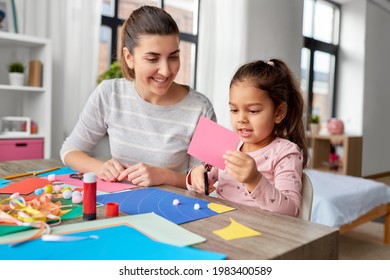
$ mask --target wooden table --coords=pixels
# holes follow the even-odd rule
[[[211,217],[187,223],[180,225],[185,228],[206,238],[206,242],[196,245],[197,248],[224,253],[231,259],[338,259],[338,240],[339,234],[338,229],[308,222],[300,219],[266,211],[195,193],[190,191],[168,186],[162,186],[161,189],[222,204],[236,208],[236,210],[228,212]],[[57,160],[32,160],[0,162],[0,177],[14,174],[25,173],[26,171],[44,169],[59,165],[63,165]],[[261,236],[239,239],[230,241],[226,241],[211,232],[222,228],[230,224],[230,217],[242,224],[261,232]],[[104,207],[98,207],[98,219],[103,219],[105,211]],[[82,218],[77,218],[66,222],[82,222]],[[1,199],[9,195],[0,194]],[[20,178],[13,181],[22,180]]]

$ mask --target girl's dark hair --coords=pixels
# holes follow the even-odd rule
[[[242,65],[236,72],[231,81],[230,88],[234,83],[248,81],[255,87],[261,90],[266,91],[273,102],[276,109],[284,101],[287,105],[287,113],[284,119],[279,124],[275,125],[274,131],[275,136],[287,139],[295,143],[301,148],[303,156],[303,166],[305,169],[308,159],[308,155],[303,118],[304,102],[300,87],[294,75],[287,65],[282,61],[278,59],[272,59],[268,62],[260,61],[255,61]]]
[[[147,6],[145,5],[133,11],[126,21],[123,24],[120,31],[120,49],[121,55],[120,64],[122,72],[125,78],[132,80],[135,78],[134,69],[129,69],[123,56],[123,48],[126,47],[132,55],[134,52],[134,48],[139,45],[140,36],[149,34],[154,35],[168,35],[177,34],[179,37],[179,29],[174,19],[167,12],[160,8],[152,6]]]

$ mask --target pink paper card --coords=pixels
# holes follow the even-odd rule
[[[31,178],[27,178],[15,183],[13,183],[5,187],[0,189],[0,193],[11,194],[18,192],[23,195],[29,194],[35,191],[36,189],[41,188],[50,183],[49,182],[48,180],[36,177],[29,177]]]
[[[220,169],[224,169],[225,167],[223,156],[227,150],[236,150],[239,143],[240,139],[238,134],[202,116],[199,121],[196,128],[187,152],[194,157],[213,166],[217,167]]]
[[[111,193],[119,191],[127,190],[128,189],[137,188],[137,186],[129,183],[111,182],[107,182],[97,178],[97,190],[104,192]],[[83,181],[78,179],[70,178],[69,174],[66,174],[62,175],[56,176],[56,181],[74,186],[83,187]]]

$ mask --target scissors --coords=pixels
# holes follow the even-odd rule
[[[69,177],[74,179],[83,180],[83,174],[81,173],[73,173],[75,174],[70,174]]]

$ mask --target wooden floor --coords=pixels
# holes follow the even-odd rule
[[[383,245],[383,224],[379,221],[366,223],[345,234],[340,236],[339,247],[339,259],[348,260],[390,260],[390,245]],[[390,176],[385,176],[387,177],[375,178],[375,180],[382,182],[390,186]]]
[[[344,260],[390,260],[390,245],[384,245],[383,240],[383,224],[378,222],[369,222],[358,227],[350,232],[340,236],[339,241],[339,259]]]
[[[390,186],[390,176],[383,176],[385,177],[375,178],[374,180],[382,182]]]

